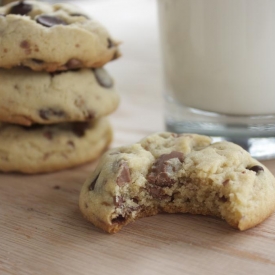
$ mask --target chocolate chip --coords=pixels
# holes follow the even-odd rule
[[[68,24],[61,19],[57,17],[53,16],[46,15],[42,15],[38,17],[37,16],[36,22],[46,27],[52,27],[56,25],[66,25]]]
[[[64,117],[65,115],[64,111],[60,110],[55,110],[57,109],[48,108],[50,109],[43,109],[39,110],[39,114],[41,118],[45,120],[49,120],[52,117]]]
[[[115,46],[115,45],[111,39],[109,37],[107,40],[108,44],[108,48],[111,48]]]
[[[20,2],[13,6],[9,12],[9,14],[25,15],[29,13],[32,9],[32,5],[26,3],[22,1],[20,1]]]
[[[166,162],[169,160],[175,158],[179,159],[180,162],[183,162],[183,153],[175,151],[174,151],[169,154],[165,154],[161,155],[158,159],[153,165],[150,172],[147,177],[148,182],[155,185],[163,187],[168,186],[172,186],[175,182],[175,180],[170,178],[168,173],[169,171],[173,171],[173,168]]]
[[[99,177],[100,173],[99,173],[92,182],[89,186],[88,190],[89,188],[89,191],[93,191],[95,187],[97,181]]]
[[[76,17],[81,16],[87,19],[91,19],[86,15],[78,13],[73,13],[69,15],[74,16]]]
[[[116,182],[118,186],[124,186],[126,184],[131,182],[131,177],[129,167],[127,162],[125,161],[121,161],[119,165],[118,178],[117,176]]]
[[[168,199],[169,199],[170,201],[171,197],[165,194],[164,193],[163,189],[157,186],[152,186],[154,187],[149,186],[151,187],[148,187],[148,190],[151,196],[155,199],[161,200]]]
[[[257,173],[255,174],[258,174],[262,171],[264,171],[264,168],[262,166],[256,165],[250,168],[247,169],[255,172]]]
[[[75,135],[79,137],[83,137],[84,136],[86,131],[89,127],[89,122],[76,122],[72,124],[72,130]]]
[[[96,79],[99,85],[106,88],[111,88],[113,85],[113,81],[111,77],[109,75],[105,69],[101,68],[96,68],[98,69],[93,69],[95,76]]]
[[[72,58],[74,59],[70,59],[65,65],[68,69],[73,69],[82,67],[82,62],[80,60],[76,59]]]

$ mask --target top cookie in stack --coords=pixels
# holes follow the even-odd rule
[[[0,8],[1,19],[0,24],[1,39],[0,48],[0,67],[5,68],[11,68],[17,66],[25,66],[30,68],[35,71],[39,71],[44,70],[50,72],[80,68],[92,68],[101,67],[108,62],[119,57],[118,44],[101,24],[94,20],[89,19],[83,12],[68,4],[59,4],[51,5],[44,3],[32,1],[26,1],[22,2],[15,2]]]
[[[0,162],[0,171],[17,171],[29,173],[49,172],[78,165],[96,158],[110,142],[112,137],[111,127],[105,117],[116,109],[119,103],[119,97],[114,88],[114,82],[102,66],[108,62],[119,57],[118,42],[114,40],[103,26],[72,5],[66,4],[50,4],[33,1],[17,1],[0,8],[0,99]]]

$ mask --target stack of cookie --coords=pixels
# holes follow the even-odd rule
[[[50,172],[75,166],[92,160],[99,156],[111,141],[112,131],[106,116],[115,110],[119,103],[119,97],[114,88],[112,79],[102,66],[108,62],[119,57],[118,44],[103,26],[91,19],[81,11],[68,4],[59,4],[51,5],[34,1],[21,1],[8,4],[0,9],[0,84],[0,122],[0,171],[18,171],[26,173],[33,173]]]

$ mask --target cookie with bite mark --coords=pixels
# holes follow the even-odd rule
[[[86,181],[82,188],[79,201],[80,208],[85,218],[96,226],[110,233],[118,232],[124,226],[140,218],[155,215],[162,212],[171,213],[186,213],[216,216],[224,220],[231,226],[240,230],[246,230],[259,224],[272,214],[275,208],[275,178],[266,167],[250,156],[247,152],[237,145],[229,142],[211,143],[211,139],[205,136],[190,134],[159,133],[147,137],[135,144],[114,149],[105,153],[96,169]]]
[[[5,68],[11,68],[17,66],[25,66],[30,68],[35,71],[45,70],[51,72],[61,70],[66,70],[78,68],[92,68],[101,67],[106,63],[120,56],[117,42],[102,25],[95,20],[91,19],[83,12],[77,8],[69,4],[51,4],[33,1],[17,1],[9,4],[0,8],[0,30],[1,34],[0,55],[0,67]]]

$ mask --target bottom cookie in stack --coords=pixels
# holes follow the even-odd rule
[[[32,174],[37,173],[53,172],[59,170],[68,168],[82,164],[96,159],[110,143],[112,139],[112,129],[107,118],[103,117],[91,122],[82,122],[64,123],[48,125],[35,125],[27,127],[5,123],[0,123],[0,170],[4,172],[10,172],[14,171]]]

